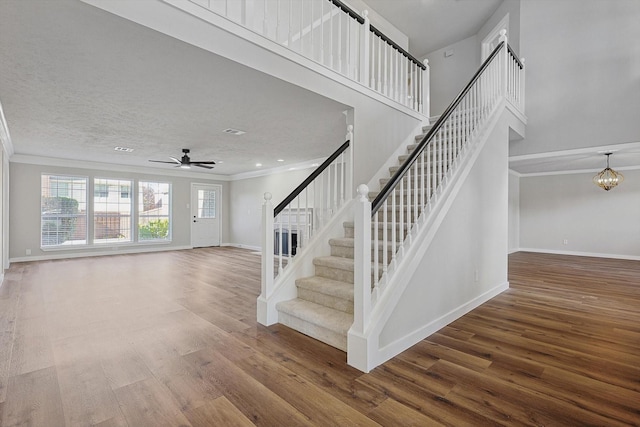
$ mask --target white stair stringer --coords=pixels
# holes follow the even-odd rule
[[[505,280],[462,306],[448,312],[417,328],[413,332],[396,337],[390,342],[383,345],[380,341],[380,336],[391,316],[398,316],[398,303],[417,270],[424,261],[425,256],[456,198],[462,188],[496,125],[506,110],[503,101],[497,105],[484,126],[477,133],[456,163],[456,168],[451,175],[447,175],[445,188],[438,189],[431,207],[419,217],[417,227],[412,228],[410,238],[406,239],[402,249],[398,251],[395,261],[390,263],[386,274],[379,283],[377,297],[373,298],[369,324],[365,325],[362,332],[352,327],[349,332],[348,341],[348,364],[364,372],[368,372],[376,366],[395,356],[482,303],[508,288],[505,270]],[[504,161],[508,158],[505,152]]]

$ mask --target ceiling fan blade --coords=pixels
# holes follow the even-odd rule
[[[173,162],[174,162],[178,164],[182,164],[181,160],[178,159],[174,157],[169,156],[169,158],[173,160]],[[166,163],[171,163],[169,162],[168,162]]]
[[[189,163],[194,164],[217,164],[213,161],[192,161]]]
[[[208,166],[203,164],[197,163],[193,163],[192,161],[192,165],[199,167],[205,168],[208,169],[213,169],[213,166]]]
[[[150,160],[148,161],[153,162],[162,163],[171,164],[175,164],[175,162],[164,161]]]

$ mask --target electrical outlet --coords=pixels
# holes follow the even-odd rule
[[[25,252],[27,256],[31,255],[31,249],[26,249]]]
[[[568,245],[568,239],[564,239],[563,242],[564,245]]]

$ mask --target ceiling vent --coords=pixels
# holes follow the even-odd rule
[[[244,131],[238,130],[236,129],[228,128],[224,130],[223,131],[223,132],[228,134],[235,135],[241,135],[247,133]]]
[[[124,152],[130,153],[134,151],[134,149],[125,147],[121,147],[119,146],[114,148],[115,151]]]

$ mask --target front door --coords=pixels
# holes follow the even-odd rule
[[[193,247],[199,247],[220,246],[220,219],[221,185],[197,184],[192,184],[191,193],[191,243]]]

